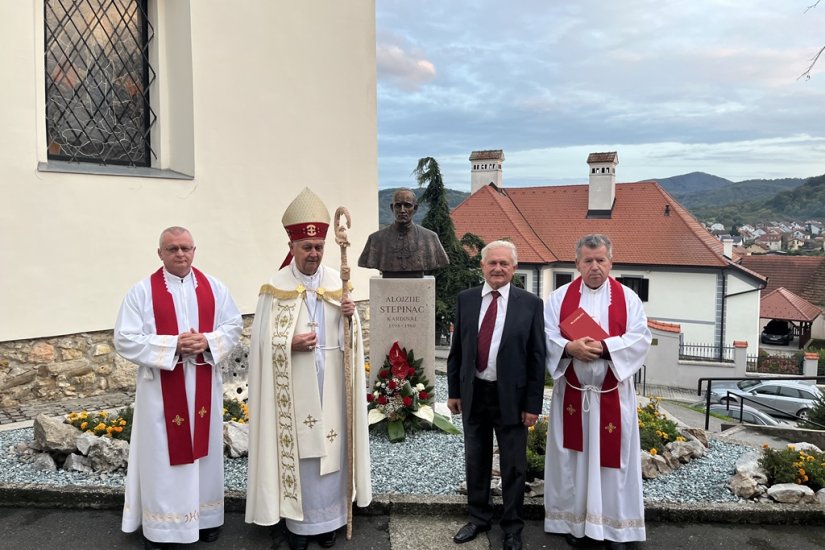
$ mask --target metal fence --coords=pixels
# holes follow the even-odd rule
[[[729,346],[721,346],[704,344],[686,343],[680,343],[679,350],[679,360],[691,360],[725,362],[734,363],[734,348]]]
[[[778,356],[761,354],[763,355],[748,355],[746,372],[769,374],[803,375],[803,358],[800,356]]]

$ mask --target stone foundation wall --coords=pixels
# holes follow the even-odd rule
[[[0,408],[12,408],[24,404],[86,398],[114,392],[134,392],[137,365],[123,359],[115,352],[112,338],[113,332],[109,330],[45,338],[0,342]],[[245,372],[246,366],[245,360],[249,342],[249,331],[254,315],[246,315],[244,319],[244,329],[240,349],[234,354],[232,361],[243,365],[229,365],[230,373],[239,368]],[[365,346],[369,339],[368,302],[357,303],[364,327]],[[229,383],[232,379],[225,376],[225,382]]]

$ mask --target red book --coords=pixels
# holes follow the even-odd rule
[[[601,341],[609,337],[609,336],[604,330],[586,311],[579,307],[565,319],[560,324],[560,331],[564,337],[571,341],[579,339],[583,337],[589,337]]]

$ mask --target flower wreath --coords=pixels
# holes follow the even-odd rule
[[[434,426],[448,433],[454,434],[461,433],[447,417],[433,411],[432,404],[434,399],[433,389],[421,368],[422,358],[416,359],[412,350],[401,348],[397,341],[394,342],[377,375],[372,392],[367,394],[370,426],[376,425],[386,420],[388,436],[391,442],[399,442],[405,439],[407,430],[413,431]]]

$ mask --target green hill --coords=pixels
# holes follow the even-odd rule
[[[737,204],[741,202],[743,197],[747,197],[750,201],[761,199],[768,199],[773,197],[779,192],[797,188],[806,181],[801,178],[789,178],[769,180],[747,180],[736,182],[701,172],[696,172],[689,174],[656,180],[667,191],[685,207],[691,210]]]
[[[808,219],[825,219],[825,175],[805,179],[803,185],[780,191],[767,198],[756,198],[749,191],[750,187],[744,187],[739,197],[747,197],[748,200],[735,200],[711,206],[688,207],[697,218],[710,222],[718,222],[728,227],[733,224],[740,225],[744,223],[762,222],[773,220],[787,220],[804,221]]]

